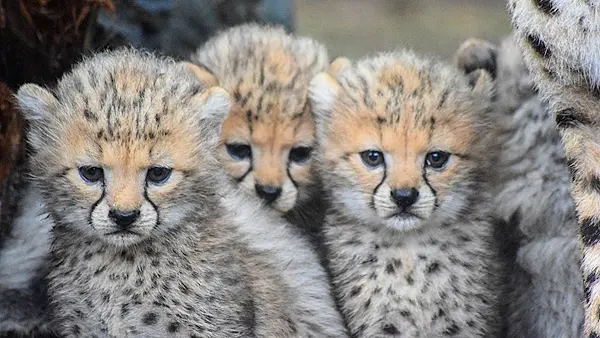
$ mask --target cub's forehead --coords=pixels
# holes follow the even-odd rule
[[[131,50],[100,54],[82,62],[60,80],[54,91],[60,106],[54,117],[62,121],[61,125],[80,124],[88,125],[103,137],[116,137],[135,134],[139,137],[148,137],[161,132],[159,125],[163,128],[174,128],[179,123],[184,123],[188,110],[186,104],[193,96],[203,91],[205,87],[183,68],[170,59],[164,59],[148,54]]]
[[[296,95],[306,94],[296,91],[304,91],[312,77],[327,68],[329,61],[327,51],[323,45],[308,37],[301,37],[288,34],[282,29],[253,24],[247,24],[228,29],[214,37],[201,47],[193,57],[197,61],[211,70],[219,79],[220,85],[233,92],[239,91],[243,96],[252,89],[247,87],[260,87],[269,92],[279,92],[284,94],[292,92]]]
[[[410,52],[397,52],[380,55],[359,61],[353,66],[343,69],[337,77],[342,90],[340,101],[344,107],[364,111],[370,111],[379,118],[396,120],[400,121],[404,117],[424,118],[428,120],[432,117],[446,115],[471,101],[469,83],[464,75],[452,67],[414,55]]]
[[[483,126],[482,118],[485,107],[472,93],[472,89],[466,76],[450,66],[417,57],[410,53],[390,53],[359,61],[354,65],[341,69],[337,76],[340,89],[333,111],[335,123],[331,126],[330,140],[349,140],[343,135],[354,135],[351,139],[340,146],[353,152],[375,144],[387,150],[394,150],[410,148],[419,151],[433,147],[439,147],[463,153],[475,139]]]

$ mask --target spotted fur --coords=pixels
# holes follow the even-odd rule
[[[348,61],[334,62],[333,77],[324,73],[317,75],[310,85],[310,99],[317,118],[318,159],[319,167],[332,207],[327,213],[324,228],[324,239],[336,297],[353,337],[487,337],[496,334],[499,328],[499,301],[502,271],[497,248],[492,240],[493,228],[485,180],[494,160],[494,147],[486,135],[489,130],[489,106],[492,94],[491,76],[480,70],[467,77],[453,68],[406,51],[380,54],[352,64]],[[451,154],[443,166],[435,169],[425,164],[430,153],[443,151]],[[364,151],[378,151],[384,160],[377,166],[370,166],[374,157],[364,158]],[[412,189],[419,194],[408,203],[405,198]]]
[[[548,99],[555,123],[562,138],[566,156],[572,175],[572,194],[578,217],[580,242],[582,253],[582,267],[585,293],[585,337],[598,337],[600,333],[600,284],[596,283],[596,277],[600,271],[600,228],[597,221],[600,217],[600,197],[598,189],[598,174],[600,147],[600,134],[597,127],[600,117],[597,112],[600,83],[600,20],[597,15],[600,3],[596,1],[552,0],[510,0],[509,7],[517,42],[543,98]]]
[[[457,65],[467,73],[480,68],[495,67],[497,92],[494,110],[498,117],[498,124],[494,131],[496,142],[502,146],[497,164],[497,177],[492,191],[496,213],[507,221],[517,223],[519,235],[512,274],[511,296],[508,300],[508,337],[581,337],[583,333],[583,287],[580,270],[580,251],[578,245],[575,209],[570,192],[570,177],[563,147],[547,103],[541,99],[534,87],[534,82],[512,37],[507,37],[499,47],[482,40],[471,39],[464,43],[456,54]]]
[[[290,307],[293,293],[282,280],[277,269],[266,261],[263,253],[252,249],[236,232],[237,223],[223,207],[220,194],[224,175],[219,175],[217,159],[214,154],[218,142],[217,127],[232,105],[229,96],[222,88],[203,86],[184,65],[133,50],[124,49],[97,55],[85,60],[60,79],[56,88],[51,91],[32,84],[25,85],[18,90],[18,101],[30,124],[27,137],[34,150],[32,161],[33,178],[42,195],[47,210],[56,224],[53,230],[52,267],[48,277],[56,328],[62,337],[289,337],[304,336]],[[110,212],[139,210],[139,214],[130,225],[125,226]],[[151,179],[160,175],[150,168],[172,168],[166,180]],[[102,169],[103,175],[82,169],[91,167]]]
[[[191,57],[193,62],[207,68],[205,78],[214,75],[219,85],[232,93],[235,103],[222,128],[222,143],[219,148],[223,166],[237,185],[250,195],[262,197],[264,201],[283,214],[302,229],[314,235],[319,219],[318,181],[313,172],[311,152],[314,147],[314,122],[307,100],[307,90],[310,79],[319,72],[324,71],[328,64],[327,50],[321,44],[307,37],[297,37],[286,33],[283,29],[253,24],[247,24],[229,29],[211,39]],[[247,156],[239,157],[231,147],[246,147]]]

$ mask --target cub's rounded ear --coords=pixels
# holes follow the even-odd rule
[[[327,72],[330,76],[334,78],[334,79],[338,77],[339,73],[344,69],[352,65],[351,61],[348,58],[344,57],[337,57],[329,66]]]
[[[468,75],[476,70],[483,70],[489,73],[492,79],[496,78],[498,49],[494,44],[482,39],[471,38],[461,44],[454,56],[454,63],[462,72]]]
[[[492,100],[494,95],[495,87],[495,83],[491,75],[486,71],[481,69],[477,69],[467,74],[467,77],[473,93],[487,100]]]
[[[230,94],[224,89],[220,87],[215,86],[206,89],[205,91],[196,95],[192,100],[194,107],[199,107],[198,115],[200,119],[200,127],[202,135],[208,139],[212,143],[216,145],[222,124],[229,112],[233,104]]]
[[[45,146],[49,140],[58,137],[48,130],[50,124],[55,117],[54,113],[59,104],[57,98],[49,91],[35,84],[24,84],[19,89],[16,95],[19,108],[27,122],[28,120],[29,128],[27,134],[27,138],[32,148],[37,151]]]
[[[316,125],[318,139],[324,135],[330,123],[332,111],[338,96],[340,88],[339,83],[327,73],[323,72],[316,75],[311,81],[309,87],[308,95],[312,110]]]
[[[193,74],[201,83],[207,87],[218,86],[219,82],[217,78],[214,73],[204,66],[185,61],[180,62],[180,64]]]
[[[49,91],[35,84],[28,83],[23,85],[19,88],[16,96],[19,107],[26,119],[33,122],[38,121],[49,121],[53,116],[53,110],[58,104],[56,97]]]

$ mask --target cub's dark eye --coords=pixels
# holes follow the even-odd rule
[[[226,147],[227,151],[231,157],[237,160],[242,160],[251,157],[252,153],[251,147],[249,145],[232,143],[233,144],[226,144]]]
[[[84,180],[85,181],[89,183],[94,183],[99,181],[103,179],[104,176],[103,169],[99,167],[87,166],[82,166],[84,167],[79,167],[78,170],[80,175]]]
[[[312,150],[312,148],[308,147],[296,147],[291,149],[289,156],[289,160],[293,162],[300,163],[307,161],[311,154]]]
[[[426,155],[425,162],[426,166],[436,169],[439,169],[443,167],[447,162],[450,156],[450,154],[446,152],[442,151],[433,151],[435,152],[431,152]]]
[[[362,160],[365,165],[371,168],[375,168],[383,164],[384,162],[384,157],[382,152],[373,150],[367,150],[360,153],[360,156]]]
[[[172,169],[163,167],[150,167],[147,172],[146,180],[154,184],[162,184],[166,182],[170,177],[172,172]]]

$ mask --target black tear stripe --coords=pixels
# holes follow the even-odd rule
[[[98,205],[105,197],[106,192],[105,191],[105,184],[102,184],[102,193],[98,200],[93,203],[90,209],[90,211],[88,217],[88,223],[91,227],[95,229],[95,228],[92,221],[92,215],[95,209]]]
[[[580,228],[581,242],[582,240],[583,245],[588,246],[592,246],[596,244],[600,241],[600,227],[599,229],[600,224],[592,218],[586,218],[581,221]]]
[[[155,227],[158,227],[160,224],[160,213],[158,208],[156,204],[149,198],[147,190],[148,186],[149,185],[145,185],[144,190],[144,197],[151,205],[155,211],[157,215],[157,218],[156,222]]]
[[[439,206],[437,196],[437,191],[432,187],[427,178],[426,174],[426,170],[427,169],[423,168],[422,177],[427,186],[430,188],[434,196],[434,206],[437,208]]]
[[[235,178],[235,179],[237,183],[241,183],[253,169],[252,161],[249,168],[242,176],[238,177],[240,178]]]
[[[587,125],[591,124],[591,121],[573,108],[568,108],[557,111],[555,115],[555,121],[557,128],[562,129],[570,128],[575,127],[579,124],[582,125]]]
[[[286,167],[286,171],[287,175],[296,189],[298,189],[298,183],[295,181],[290,172],[290,163],[288,160],[288,163]]]
[[[374,197],[378,191],[378,189],[382,186],[385,181],[387,177],[387,165],[385,161],[383,163],[383,170],[384,170],[382,179],[377,185],[373,191],[371,198],[371,205],[370,205],[373,210],[377,210],[375,208],[375,204]]]

